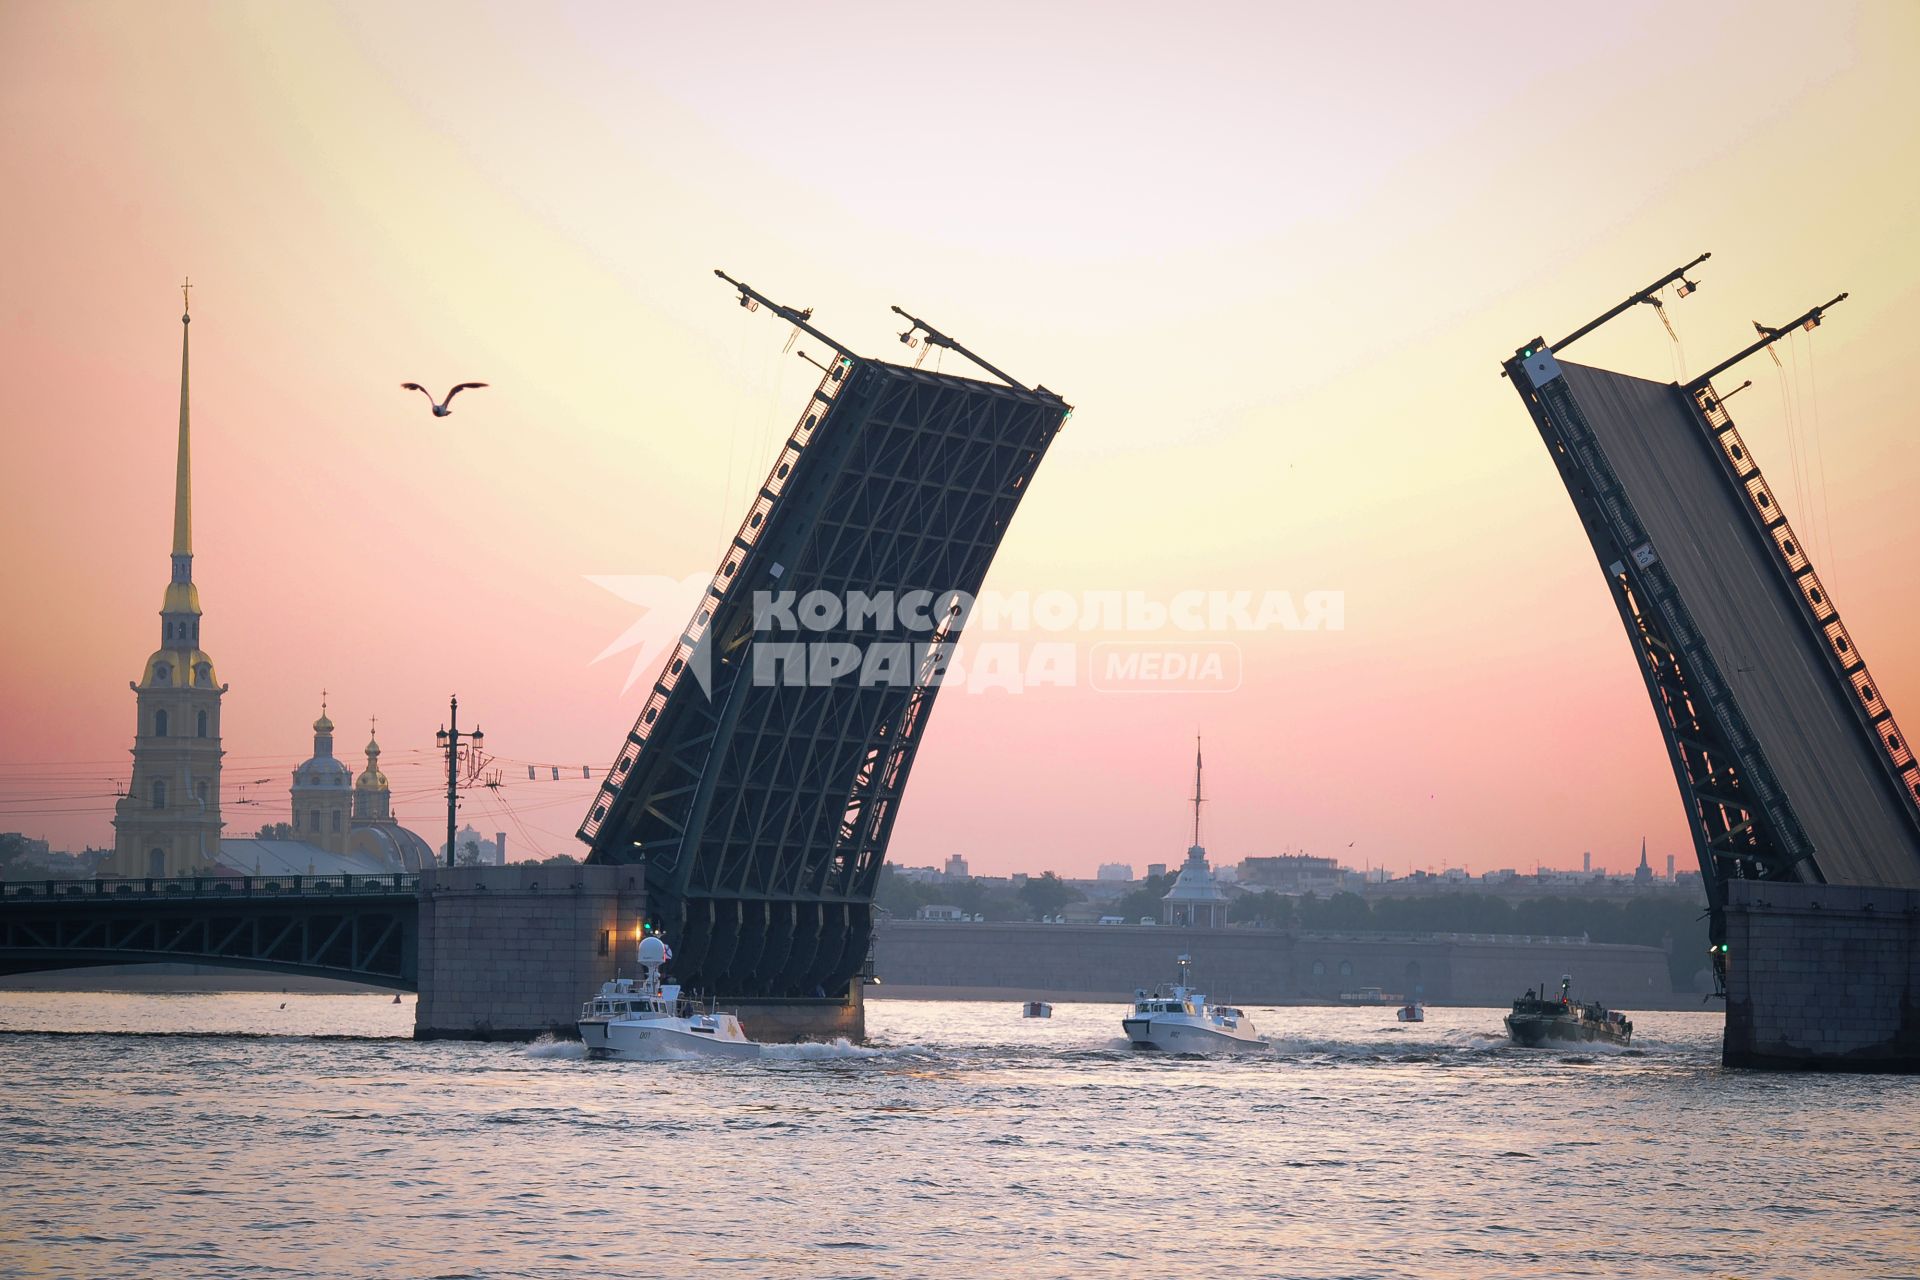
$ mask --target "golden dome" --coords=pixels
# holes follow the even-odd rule
[[[378,767],[378,760],[381,750],[376,740],[370,738],[366,748],[367,767],[356,780],[355,785],[356,790],[369,791],[384,791],[389,789],[388,779]]]

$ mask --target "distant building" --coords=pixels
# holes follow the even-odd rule
[[[1167,872],[1167,864],[1161,863],[1148,863],[1146,869],[1146,878],[1151,879],[1165,876]]]
[[[136,695],[136,725],[131,781],[114,809],[115,849],[107,874],[129,877],[179,877],[211,868],[217,858],[222,825],[220,807],[220,705],[226,687],[218,682],[210,657],[199,648],[201,609],[192,574],[192,561],[187,316],[183,315],[182,354],[170,579],[162,598],[160,645],[144,663],[140,680],[131,686]]]
[[[1228,896],[1217,882],[1208,864],[1204,848],[1196,843],[1188,849],[1188,855],[1172,888],[1163,899],[1161,915],[1164,924],[1220,929],[1226,925]]]
[[[1344,877],[1337,859],[1300,854],[1284,854],[1272,856],[1248,857],[1239,864],[1239,880],[1249,885],[1289,893],[1325,890],[1338,886]]]
[[[431,861],[430,846],[392,819],[387,781],[377,768],[378,744],[371,742],[358,796],[350,768],[332,756],[333,727],[324,705],[314,725],[314,754],[292,774],[292,839],[222,839],[220,714],[226,686],[218,682],[210,657],[199,647],[202,612],[193,576],[187,318],[184,314],[170,577],[162,604],[160,646],[148,657],[136,684],[136,728],[129,790],[115,804],[115,847],[99,873],[108,877],[163,878],[210,874],[309,875],[380,873],[414,870]]]
[[[1675,877],[1675,856],[1670,854],[1666,856],[1666,878],[1671,882]]]
[[[456,834],[457,859],[464,865],[499,866],[505,863],[505,833],[498,833],[491,839],[485,837],[471,825],[464,825]],[[444,862],[446,850],[443,841],[439,847],[439,858]]]
[[[963,880],[969,878],[969,870],[967,861],[962,855],[955,853],[948,858],[945,865],[944,874],[947,879],[954,880]]]
[[[961,909],[955,906],[943,904],[928,904],[917,909],[915,918],[922,920],[953,922],[962,921],[965,917]]]
[[[1207,928],[1224,928],[1227,922],[1228,896],[1218,883],[1209,866],[1204,848],[1200,842],[1200,809],[1203,802],[1201,786],[1201,758],[1196,740],[1196,774],[1194,804],[1194,839],[1188,850],[1186,859],[1172,887],[1162,900],[1161,917],[1165,924]]]
[[[1647,885],[1653,882],[1653,873],[1647,859],[1646,840],[1643,838],[1640,862],[1633,875],[1633,879],[1636,885]]]
[[[1096,878],[1101,881],[1112,881],[1131,882],[1134,878],[1132,864],[1106,863],[1099,866]]]

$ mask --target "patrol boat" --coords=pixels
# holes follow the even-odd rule
[[[639,942],[638,958],[646,973],[642,979],[620,978],[604,983],[599,993],[584,1005],[576,1027],[591,1058],[654,1060],[688,1054],[737,1058],[760,1057],[763,1045],[747,1038],[735,1014],[698,1009],[682,998],[679,984],[661,982],[660,969],[672,954],[663,939],[653,935]]]
[[[1151,995],[1143,988],[1137,989],[1131,1012],[1123,1020],[1123,1028],[1133,1048],[1192,1054],[1267,1052],[1270,1045],[1239,1008],[1209,1003],[1205,994],[1192,990],[1188,983],[1191,956],[1178,955],[1179,977],[1176,983]]]
[[[1575,1003],[1569,999],[1570,975],[1563,975],[1559,998],[1550,999],[1529,989],[1524,996],[1516,1000],[1504,1021],[1512,1043],[1524,1047],[1539,1047],[1552,1042],[1575,1043],[1600,1042],[1628,1045],[1634,1024],[1621,1013],[1608,1009],[1597,1002]]]

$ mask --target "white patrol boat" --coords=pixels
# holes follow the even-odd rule
[[[748,1058],[761,1056],[762,1045],[747,1038],[734,1014],[694,1008],[682,998],[678,984],[662,983],[659,970],[671,954],[661,937],[647,937],[639,943],[638,958],[646,973],[642,979],[619,978],[602,985],[601,992],[584,1005],[576,1027],[590,1057],[653,1060],[684,1054]]]
[[[1270,1045],[1241,1010],[1229,1006],[1210,1004],[1205,994],[1191,990],[1188,984],[1189,955],[1177,957],[1180,973],[1177,983],[1152,995],[1138,988],[1132,1010],[1123,1020],[1123,1028],[1133,1048],[1192,1054],[1266,1052]]]

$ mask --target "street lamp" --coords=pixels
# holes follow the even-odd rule
[[[457,727],[457,696],[450,698],[450,713],[448,725],[437,731],[436,742],[447,754],[447,865],[451,869],[456,863],[456,828],[458,772],[457,768],[461,740],[467,740],[477,752],[483,742],[484,734],[477,725],[472,731],[462,732]]]

